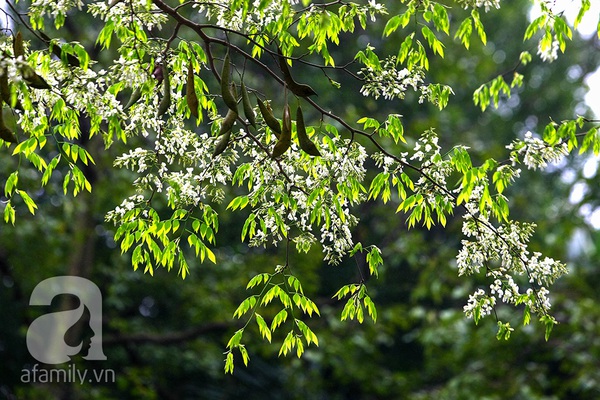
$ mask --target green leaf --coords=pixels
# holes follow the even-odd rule
[[[286,309],[282,309],[276,314],[271,323],[271,331],[275,331],[278,327],[286,321],[288,316],[288,311],[287,313]]]
[[[586,12],[587,13],[590,8],[591,2],[590,4],[590,0],[581,0],[581,7],[578,12],[574,22],[573,23],[573,28],[577,30],[577,28],[581,22],[581,21]]]
[[[15,210],[10,201],[9,201],[5,203],[4,208],[3,214],[4,216],[4,220],[7,224],[8,223],[10,222],[13,226],[15,223]]]
[[[471,12],[471,16],[472,16],[475,29],[481,41],[485,46],[487,42],[487,36],[483,25],[481,22],[480,18],[479,13],[477,10],[473,9]]]
[[[37,209],[37,205],[36,204],[26,192],[22,190],[17,190],[16,192],[18,193],[23,200],[28,208],[29,212],[33,215],[35,215],[35,210]]]
[[[402,17],[401,15],[397,15],[389,19],[384,28],[383,33],[385,37],[389,36],[398,29],[402,21]]]
[[[271,277],[269,274],[265,273],[261,273],[253,277],[248,283],[245,289],[249,289],[262,283],[262,282],[267,283]]]
[[[279,351],[279,356],[284,355],[284,356],[294,348],[296,344],[297,339],[294,334],[291,330],[287,335],[282,344]]]
[[[472,34],[473,24],[471,18],[466,18],[461,24],[458,29],[455,35],[455,38],[459,38],[464,46],[468,50],[470,46],[470,38]]]
[[[271,340],[271,331],[263,318],[260,314],[256,313],[255,316],[256,321],[259,328],[259,333],[260,331],[261,336],[269,341],[270,344]]]
[[[6,197],[11,197],[12,194],[17,185],[18,181],[18,171],[15,171],[11,173],[7,179],[5,184],[4,193]]]
[[[546,24],[547,19],[547,15],[543,14],[532,21],[527,28],[525,33],[524,36],[524,40],[526,40],[530,38],[539,30]]]
[[[234,357],[232,352],[228,352],[226,357],[224,369],[226,374],[227,373],[233,374],[234,368]]]
[[[227,348],[231,349],[239,346],[243,335],[244,329],[245,328],[240,328],[242,329],[237,330],[228,342],[227,347]]]

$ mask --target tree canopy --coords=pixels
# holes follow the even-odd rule
[[[559,281],[569,270],[563,259],[579,249],[568,238],[586,236],[586,222],[568,200],[576,180],[584,186],[586,208],[593,209],[598,197],[592,174],[583,172],[587,157],[600,154],[599,123],[577,97],[584,76],[598,66],[598,57],[585,50],[599,37],[580,38],[574,33],[590,8],[590,0],[581,0],[574,21],[551,1],[524,2],[512,6],[496,0],[369,2],[113,0],[109,2],[8,2],[5,14],[9,24],[0,38],[2,111],[0,121],[5,249],[13,260],[2,268],[5,276],[28,276],[28,286],[46,274],[71,273],[106,281],[106,301],[113,310],[107,343],[170,343],[204,334],[224,335],[225,372],[251,371],[252,348],[266,356],[306,355],[310,361],[337,354],[339,365],[328,372],[339,375],[354,351],[377,352],[358,338],[373,338],[381,348],[396,335],[390,325],[415,335],[414,326],[426,323],[419,353],[467,345],[465,319],[496,330],[475,329],[469,339],[485,347],[502,346],[520,324],[526,333],[513,341],[535,343],[537,334],[548,342],[560,317],[552,307],[553,287],[559,286],[557,298],[565,304]],[[128,322],[118,311],[136,309],[147,318],[159,311],[152,305],[162,295],[171,298],[161,311],[175,335],[143,334],[145,323]],[[36,254],[47,254],[47,270],[16,272],[8,265]],[[352,345],[332,338],[351,336],[339,322],[372,320],[376,325],[361,325]],[[124,298],[141,273],[153,276],[163,269],[172,273],[144,281],[153,289],[135,288],[135,300]],[[405,375],[403,390],[387,388],[383,376],[378,381],[381,396],[418,391]],[[199,346],[215,359],[201,361],[207,369],[222,359],[212,346]],[[423,367],[432,386],[444,363]],[[308,375],[292,375],[288,384],[300,387]],[[582,278],[589,272],[581,261],[573,271]],[[37,232],[39,223],[57,236]],[[537,7],[535,17],[526,18],[530,6]],[[569,221],[554,225],[549,215]],[[451,384],[443,390],[462,396]],[[126,262],[133,270],[113,268]],[[149,371],[137,370],[141,382]],[[436,392],[422,389],[422,399]],[[37,241],[24,248],[21,239]],[[260,339],[278,345],[261,347]],[[534,318],[543,331],[529,325]],[[315,315],[328,321],[319,326]],[[232,315],[239,323],[228,326]]]

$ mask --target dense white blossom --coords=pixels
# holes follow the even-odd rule
[[[500,0],[458,0],[456,1],[465,8],[479,8],[483,7],[486,12],[493,8],[498,9],[500,8]]]
[[[382,66],[376,69],[370,66],[364,68],[358,73],[363,76],[364,82],[361,92],[364,96],[372,96],[376,99],[382,96],[386,99],[404,98],[408,89],[411,88],[416,91],[418,90],[420,85],[424,79],[424,71],[420,68],[414,68],[411,70],[405,68],[398,70],[396,57],[390,57],[384,61]]]
[[[520,160],[530,169],[543,169],[547,167],[548,163],[555,163],[561,161],[569,152],[567,144],[563,142],[553,146],[549,145],[539,138],[534,136],[529,130],[525,135],[523,141],[517,140],[507,146],[507,149],[512,150],[510,156],[513,165],[519,164]]]
[[[537,53],[544,62],[552,62],[558,58],[558,51],[560,46],[558,41],[555,36],[550,45],[544,45],[544,43],[541,39],[538,43]]]

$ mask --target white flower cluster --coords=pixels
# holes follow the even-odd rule
[[[232,7],[232,0],[220,0],[208,2],[196,2],[192,5],[209,20],[214,20],[217,25],[225,28],[239,31],[262,30],[261,28],[277,21],[282,14],[286,1],[281,1],[263,2],[259,0],[254,1],[248,13],[245,16],[241,7]],[[290,5],[297,3],[297,0],[286,2]]]
[[[343,210],[345,216],[343,221],[338,215],[331,213],[331,223],[329,227],[325,225],[321,225],[321,241],[325,255],[324,260],[334,265],[338,264],[354,244],[352,238],[350,228],[356,226],[358,222],[358,218],[350,214],[347,208]]]
[[[81,0],[55,0],[51,1],[41,0],[34,0],[29,7],[28,12],[29,16],[34,20],[48,16],[54,19],[57,17],[65,17],[69,11],[75,8],[81,10],[83,3]]]
[[[555,34],[552,43],[549,45],[545,45],[543,40],[538,41],[538,48],[537,53],[544,62],[552,62],[558,58],[559,42],[556,38]]]
[[[567,144],[563,142],[553,146],[549,145],[539,138],[535,137],[529,130],[525,135],[523,141],[517,140],[505,147],[511,151],[510,156],[511,162],[515,165],[519,163],[521,157],[524,164],[530,169],[544,169],[550,163],[554,163],[558,162],[569,153]]]
[[[376,15],[381,14],[387,14],[387,10],[384,4],[378,2],[374,0],[369,0],[366,9],[370,15],[370,18],[372,22],[376,22]]]
[[[451,161],[447,159],[443,159],[440,153],[441,149],[438,143],[439,139],[433,128],[424,132],[415,145],[413,154],[410,159],[415,159],[422,162],[421,167],[423,173],[415,184],[415,192],[422,194],[427,203],[435,209],[440,207],[443,204],[450,204],[455,202],[450,193],[441,192],[440,188],[447,188],[447,178],[455,171]]]
[[[420,68],[415,68],[411,70],[404,68],[397,71],[397,58],[393,56],[386,59],[380,68],[366,67],[357,73],[362,76],[365,82],[360,92],[365,96],[372,96],[376,99],[382,96],[387,100],[398,98],[403,100],[409,87],[413,88],[416,92],[424,79],[424,71]]]
[[[477,319],[485,316],[491,314],[496,303],[496,300],[494,296],[490,296],[482,289],[478,289],[475,293],[470,295],[467,305],[465,305],[463,309],[465,314],[468,318],[474,318],[477,312]]]
[[[261,246],[271,242],[276,245],[293,225],[301,231],[301,239],[294,239],[298,247],[306,251],[315,240],[315,226],[319,226],[320,234],[318,239],[322,245],[326,260],[333,264],[337,263],[353,246],[350,228],[358,223],[358,218],[351,213],[350,207],[364,199],[365,195],[359,186],[364,179],[366,171],[364,165],[367,155],[365,149],[357,143],[331,136],[331,141],[335,146],[334,150],[326,146],[320,146],[321,157],[311,159],[310,164],[294,142],[290,151],[285,153],[286,163],[266,161],[262,163],[260,173],[255,173],[255,166],[250,167],[244,177],[250,190],[249,199],[251,204],[262,205],[252,210],[256,224],[255,233],[249,242],[253,246]],[[246,155],[256,160],[264,160],[264,152],[252,143],[244,142],[239,143]]]
[[[128,0],[116,2],[110,1],[92,3],[88,5],[91,14],[95,16],[100,16],[103,20],[124,21],[138,25],[138,27],[143,27],[145,30],[150,31],[156,28],[160,30],[162,26],[168,19],[164,13],[158,12],[159,10],[153,3],[145,0]]]
[[[156,163],[156,153],[150,150],[147,150],[140,147],[133,150],[129,150],[129,152],[117,157],[114,163],[114,166],[127,168],[139,174],[145,173],[148,169]]]
[[[145,202],[145,199],[143,195],[136,194],[131,196],[126,199],[118,206],[113,210],[108,212],[105,218],[107,222],[112,222],[116,225],[120,225],[124,222],[124,218],[127,212],[128,212],[139,206],[141,204]],[[132,221],[129,218],[128,221]]]
[[[551,285],[554,281],[567,272],[566,266],[558,261],[547,257],[542,258],[542,254],[538,252],[530,253],[527,244],[534,231],[535,224],[509,222],[496,227],[492,225],[488,218],[490,211],[488,206],[481,210],[480,201],[484,188],[481,184],[474,188],[469,201],[466,205],[468,213],[464,216],[463,234],[471,240],[462,240],[462,247],[457,256],[458,275],[468,275],[478,273],[483,269],[487,277],[494,279],[489,288],[489,295],[481,287],[469,300],[464,309],[467,316],[472,316],[476,307],[482,308],[481,316],[486,315],[484,311],[498,299],[507,304],[526,304],[532,312],[547,314],[550,308],[549,291],[544,285]],[[530,286],[523,295],[515,279],[520,276],[525,276]]]
[[[174,208],[190,206],[196,206],[201,203],[205,196],[205,191],[200,183],[201,181],[201,177],[195,173],[194,168],[188,168],[183,172],[171,172],[164,177],[164,179],[168,185],[166,192],[169,204]]]
[[[479,8],[484,7],[486,12],[493,8],[500,9],[500,0],[456,0],[464,8]]]

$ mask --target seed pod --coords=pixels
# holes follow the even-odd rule
[[[299,84],[295,82],[294,83],[293,85],[288,85],[289,88],[296,96],[301,97],[308,97],[314,95],[318,96],[317,95],[317,94],[309,85],[305,84]]]
[[[216,144],[212,156],[215,157],[222,153],[227,147],[229,143],[231,135],[231,129],[230,129],[222,135],[221,136],[219,140]]]
[[[8,104],[10,104],[11,98],[10,87],[8,79],[6,73],[4,73],[0,75],[0,92],[2,100]]]
[[[270,109],[257,97],[257,102],[261,113],[265,122],[270,129],[274,132],[276,137],[279,138],[281,133],[281,126],[278,120],[274,116]]]
[[[161,62],[155,62],[154,69],[152,73],[152,77],[157,80],[157,84],[161,84],[163,80],[164,74],[164,69]]]
[[[186,88],[186,99],[188,107],[191,113],[195,118],[199,118],[199,114],[198,109],[199,103],[197,95],[195,89],[194,75],[192,63],[189,62],[187,75]]]
[[[273,149],[272,158],[278,158],[283,154],[290,148],[291,144],[291,120],[290,109],[288,103],[284,107],[282,122],[282,129],[281,134],[278,140]]]
[[[2,110],[1,101],[0,102],[0,139],[1,139],[8,142],[14,143],[18,143],[18,141],[16,137],[12,131],[7,127],[6,126],[4,122]]]
[[[163,83],[163,96],[159,104],[156,117],[158,118],[165,114],[169,107],[171,102],[170,81],[166,67],[166,66],[162,65]]]
[[[234,95],[231,90],[230,85],[230,63],[229,50],[225,57],[221,73],[221,93],[224,101],[228,108],[236,112],[237,114],[237,101]]]
[[[80,67],[81,64],[78,58],[72,54],[66,52],[62,47],[57,44],[52,44],[52,42],[49,46],[52,53],[56,55],[64,64],[66,59],[66,64],[70,65],[74,67]]]
[[[6,74],[2,74],[0,77],[0,91],[1,99],[7,104],[11,107],[19,110],[23,110],[23,108],[15,93],[14,96],[11,90],[11,86],[9,82]]]
[[[21,66],[20,72],[23,78],[27,84],[31,87],[39,89],[51,89],[50,85],[39,75],[37,74],[31,66],[25,64]]]
[[[290,91],[299,97],[308,97],[312,95],[317,95],[316,93],[309,85],[297,83],[292,77],[286,60],[281,51],[279,47],[277,48],[280,68],[283,74],[285,83]]]
[[[136,88],[132,93],[128,101],[124,107],[124,111],[128,109],[132,106],[138,101],[140,100],[142,93],[141,89],[140,88]]]
[[[235,82],[232,81],[230,84],[230,91],[233,96],[235,101],[236,101],[236,107],[237,105],[238,99],[238,95],[236,86]],[[237,111],[237,106],[236,108],[236,113]]]
[[[16,58],[20,56],[24,56],[25,54],[22,35],[20,31],[18,31],[14,37],[13,40],[13,51],[15,58]]]
[[[74,67],[80,67],[80,62],[78,58],[72,54],[69,53],[63,54],[63,50],[61,46],[56,43],[57,42],[53,43],[51,38],[42,31],[38,30],[37,33],[40,37],[49,47],[50,51],[64,62],[66,57],[66,62],[70,65]]]
[[[228,111],[224,119],[223,119],[219,133],[219,135],[221,135],[225,134],[231,130],[238,116],[237,112],[236,112],[232,110],[228,110]]]
[[[244,114],[248,120],[249,124],[256,128],[256,124],[255,115],[254,111],[249,99],[249,95],[246,87],[243,80],[241,82],[242,101],[243,105]]]
[[[304,120],[302,111],[300,106],[298,106],[296,112],[296,125],[299,144],[301,149],[308,154],[314,156],[321,156],[320,152],[314,143],[309,139],[307,134]]]

